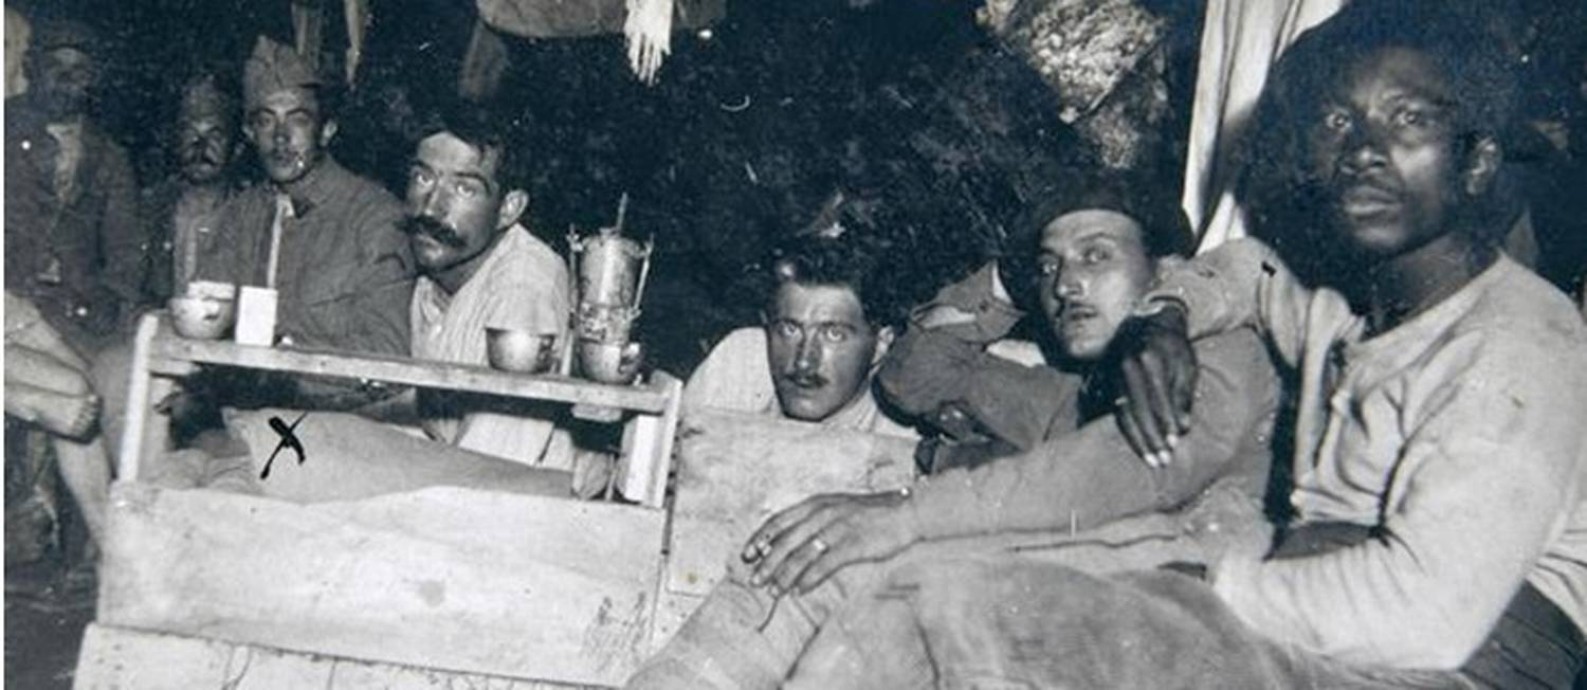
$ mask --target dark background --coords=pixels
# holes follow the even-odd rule
[[[929,196],[960,195],[970,217],[955,216],[931,246],[941,255],[926,283],[940,283],[998,249],[1021,203],[1042,180],[1089,165],[1089,155],[1056,116],[1051,94],[1031,69],[1004,51],[973,21],[974,4],[947,0],[887,0],[862,9],[827,0],[729,2],[726,18],[703,33],[678,31],[656,87],[644,87],[628,71],[621,37],[530,40],[506,36],[512,65],[490,104],[513,116],[532,162],[532,229],[560,248],[570,224],[585,232],[612,222],[620,195],[630,193],[629,235],[655,237],[658,249],[640,328],[652,364],[685,376],[727,329],[756,322],[762,299],[756,271],[770,244],[809,220],[835,180],[879,157],[902,158],[931,181]],[[291,43],[289,0],[17,1],[10,5],[34,20],[58,15],[87,21],[103,33],[112,56],[95,107],[100,122],[129,149],[144,185],[170,172],[166,144],[180,85],[197,68],[236,74],[260,33]],[[411,114],[457,96],[457,76],[476,15],[468,0],[375,0],[356,87],[344,95],[333,153],[350,169],[383,182],[398,194],[412,147]],[[1170,124],[1160,184],[1177,190],[1194,63],[1201,2],[1144,2],[1173,19]],[[326,42],[332,53],[346,45],[338,2],[327,2]]]

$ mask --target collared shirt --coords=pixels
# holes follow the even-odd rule
[[[552,347],[559,352],[566,336],[570,311],[569,278],[563,259],[519,224],[507,229],[469,280],[454,294],[449,294],[428,276],[419,277],[411,305],[412,347],[414,358],[480,365],[488,365],[486,328],[495,327],[555,336]],[[459,447],[527,464],[562,469],[571,469],[571,450],[564,433],[554,434],[554,422],[528,411],[518,414],[466,410],[458,416],[426,412],[425,426],[434,436]]]
[[[717,409],[783,417],[776,395],[769,363],[766,336],[763,328],[736,329],[719,343],[693,373],[685,386],[682,407],[686,416],[693,409]],[[918,439],[917,431],[888,417],[879,407],[869,386],[864,393],[855,397],[846,407],[818,423],[827,427],[867,432],[908,439]]]
[[[1451,296],[1389,331],[1366,338],[1363,320],[1337,291],[1304,287],[1265,244],[1237,239],[1167,275],[1157,296],[1178,298],[1188,305],[1193,334],[1254,325],[1300,378],[1291,500],[1301,524],[1344,522],[1375,528],[1383,538],[1314,556],[1264,562],[1252,554],[1233,554],[1213,570],[1216,591],[1246,623],[1271,638],[1348,662],[1406,668],[1455,668],[1483,641],[1523,581],[1531,584],[1582,627],[1587,618],[1587,505],[1582,502],[1587,462],[1587,330],[1564,295],[1505,256]]]
[[[293,187],[293,217],[285,220],[279,255],[277,333],[299,347],[349,350],[377,354],[408,355],[410,335],[408,316],[414,281],[414,265],[406,236],[399,229],[402,207],[391,194],[372,182],[356,176],[326,157]],[[199,241],[198,278],[256,286],[265,286],[272,226],[276,211],[275,185],[263,184],[244,191],[229,201],[218,213],[218,222]]]
[[[75,128],[75,137],[57,126],[69,143],[65,147],[48,129],[43,112],[25,95],[6,102],[5,204],[5,287],[36,304],[46,320],[79,348],[90,352],[114,334],[137,299],[142,280],[141,234],[137,217],[136,184],[125,151],[89,122]]]

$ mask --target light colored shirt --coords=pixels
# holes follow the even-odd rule
[[[694,372],[685,386],[682,406],[685,416],[692,409],[718,409],[782,417],[769,364],[766,336],[763,328],[736,329],[720,342]],[[864,393],[855,397],[846,407],[819,423],[824,426],[918,440],[916,431],[889,418],[879,407],[871,389],[868,385]]]
[[[430,278],[422,275],[415,286],[410,316],[414,358],[488,366],[486,328],[491,327],[554,335],[557,352],[566,337],[570,302],[567,268],[559,255],[521,226],[513,225],[505,233],[474,274],[455,294],[449,294]],[[431,434],[453,445],[530,465],[571,470],[572,450],[565,432],[557,432],[547,410],[515,412],[471,411],[459,417],[426,413],[425,427]]]
[[[1232,554],[1213,569],[1216,591],[1249,626],[1274,639],[1348,662],[1404,668],[1457,668],[1482,643],[1523,581],[1532,584],[1582,628],[1587,620],[1587,507],[1582,500],[1587,458],[1587,329],[1561,293],[1505,256],[1453,295],[1390,331],[1364,338],[1364,322],[1335,290],[1305,288],[1265,245],[1250,239],[1231,242],[1169,274],[1153,297],[1175,296],[1188,304],[1193,335],[1251,324],[1300,376],[1291,501],[1301,523],[1344,522],[1379,528],[1386,537],[1310,557],[1263,562],[1253,554]]]

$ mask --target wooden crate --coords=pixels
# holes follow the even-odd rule
[[[100,625],[461,673],[595,685],[620,685],[650,650],[666,513],[652,508],[443,487],[345,502],[304,505],[205,490],[165,490],[146,485],[119,483],[113,488],[97,621]]]
[[[588,687],[453,672],[282,651],[263,647],[160,633],[151,633],[94,624],[86,630],[73,689],[77,690],[276,690],[302,688],[321,690],[453,690],[461,687],[476,690],[562,690]]]
[[[667,639],[725,573],[729,559],[736,558],[746,540],[767,517],[812,495],[832,492],[865,493],[895,490],[914,480],[913,441],[757,415],[711,411],[694,411],[683,423],[678,439],[676,493],[656,639]]]

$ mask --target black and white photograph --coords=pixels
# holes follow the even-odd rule
[[[1587,0],[6,0],[4,20],[4,687],[22,690],[1390,690],[1587,690]]]

